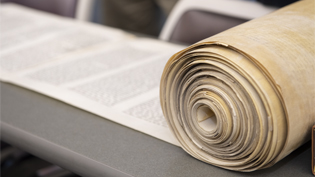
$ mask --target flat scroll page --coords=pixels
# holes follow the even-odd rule
[[[271,166],[297,148],[310,138],[311,127],[315,122],[315,90],[314,86],[315,46],[315,25],[314,0],[305,0],[293,4],[261,18],[256,19],[199,42],[174,55],[168,62],[162,75],[160,92],[162,109],[172,131],[179,141],[184,150],[196,158],[208,163],[227,169],[239,171],[253,171]]]
[[[136,38],[119,30],[103,27],[62,18],[14,5],[2,5],[0,13],[1,27],[1,51],[0,55],[1,81],[9,82],[44,94],[126,126],[148,134],[178,146],[177,140],[172,136],[162,112],[159,100],[159,88],[160,80],[164,66],[172,54],[182,50],[182,46],[170,44],[156,40],[141,38]]]

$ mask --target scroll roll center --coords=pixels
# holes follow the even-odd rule
[[[211,131],[215,129],[217,124],[217,119],[215,114],[208,106],[204,105],[202,106],[200,106],[197,110],[197,120],[198,124],[203,130],[207,131]]]

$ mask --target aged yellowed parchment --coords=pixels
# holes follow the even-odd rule
[[[223,168],[240,171],[251,171],[271,166],[297,148],[310,138],[311,127],[315,122],[314,72],[315,60],[315,0],[303,0],[288,6],[261,18],[253,20],[241,25],[199,42],[174,55],[166,64],[161,81],[160,90],[160,99],[163,112],[173,133],[180,143],[183,149],[196,158],[206,162]]]

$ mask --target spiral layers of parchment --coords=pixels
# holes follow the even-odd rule
[[[168,61],[162,77],[160,93],[162,109],[172,131],[184,150],[196,158],[208,163],[228,169],[240,171],[251,171],[271,166],[307,140],[311,125],[315,123],[315,113],[311,108],[314,103],[314,60],[315,53],[314,48],[314,12],[311,7],[315,5],[313,0],[299,2],[260,19],[252,21],[240,26],[199,42],[176,54]],[[296,19],[301,19],[294,24],[288,23]],[[285,16],[285,20],[281,19]]]

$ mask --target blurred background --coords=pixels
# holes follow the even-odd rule
[[[63,16],[92,22],[125,30],[131,32],[149,35],[155,37],[159,36],[167,20],[175,6],[200,5],[206,7],[210,7],[210,9],[204,8],[199,9],[195,7],[186,11],[183,16],[185,24],[184,26],[183,21],[176,21],[180,27],[190,28],[188,30],[190,35],[197,34],[201,31],[196,30],[199,26],[190,21],[197,21],[201,18],[212,19],[202,23],[202,27],[209,26],[211,27],[207,27],[208,34],[205,34],[199,37],[197,41],[203,38],[210,36],[251,19],[254,17],[255,11],[261,11],[261,7],[265,8],[261,14],[262,15],[276,9],[297,1],[298,0],[243,0],[245,3],[240,0],[199,0],[195,1],[191,0],[65,0],[1,0],[1,3],[6,3],[11,2]],[[172,42],[193,43],[197,40],[190,41],[182,41],[178,39]],[[233,4],[233,7],[225,7],[227,3],[232,3],[237,1],[237,5]],[[242,12],[245,11],[249,16],[237,15],[237,12]],[[246,4],[254,4],[260,8],[254,9],[258,7],[247,6]],[[205,12],[209,12],[213,14],[209,14],[205,16]],[[217,26],[220,26],[213,30],[210,29]],[[225,11],[233,11],[232,14]],[[214,10],[211,6],[216,6]],[[182,7],[177,7],[177,10]],[[247,10],[252,10],[251,12]],[[195,29],[190,29],[194,27]]]
[[[2,141],[1,142],[1,176],[4,177],[79,177],[79,176],[71,172],[44,160],[41,159],[18,148],[10,145]]]

